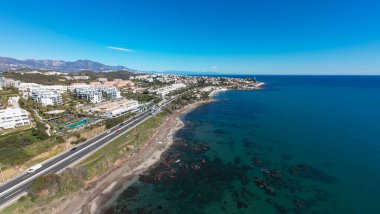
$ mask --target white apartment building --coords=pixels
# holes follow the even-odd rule
[[[31,124],[31,122],[27,115],[29,114],[26,110],[19,108],[8,108],[0,110],[0,129],[8,129]]]
[[[92,103],[98,103],[102,101],[102,92],[95,89],[96,88],[90,87],[86,87],[82,88],[75,88],[74,91],[75,95],[80,98],[85,99],[91,102]]]
[[[4,78],[3,76],[2,83],[3,83],[2,87],[14,87],[18,88],[21,82],[22,81],[12,79],[10,78]]]
[[[85,89],[89,89],[94,88],[94,86],[86,84],[87,83],[73,83],[75,84],[70,84],[72,85],[68,86],[68,90],[72,91],[73,93],[76,89],[80,90]]]
[[[73,76],[73,79],[76,80],[88,80],[91,78],[88,76]]]
[[[35,101],[40,103],[45,106],[50,105],[54,106],[63,104],[62,96],[56,91],[39,89],[41,90],[36,90],[32,91],[32,99]]]
[[[115,87],[103,86],[98,86],[97,89],[99,91],[106,94],[107,98],[110,99],[117,99],[121,98],[121,94],[120,90]]]
[[[34,90],[40,89],[42,85],[35,83],[27,83],[21,82],[23,83],[20,83],[18,88],[20,92],[30,92]]]
[[[20,82],[19,88],[18,86],[19,91],[24,92],[31,92],[35,90],[48,90],[55,91],[59,93],[64,93],[68,90],[68,86],[60,85],[43,85],[35,83],[26,83],[22,82],[21,84]]]
[[[186,87],[187,86],[183,83],[175,83],[169,86],[163,87],[155,90],[156,93],[159,94],[164,97],[165,96],[171,92],[179,89],[182,88]]]
[[[98,78],[96,79],[100,82],[105,82],[109,80],[106,78]]]

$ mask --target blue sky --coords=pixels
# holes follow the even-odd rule
[[[147,0],[131,1],[67,0],[63,1],[45,0],[24,1],[16,0],[3,0],[0,7],[0,56],[7,56],[22,59],[60,59],[67,60],[88,59],[112,65],[122,65],[141,70],[165,71],[170,70],[193,71],[208,71],[226,73],[279,74],[380,74],[380,2],[369,0],[354,1],[350,0],[272,0],[250,1],[234,0],[230,1],[216,0]]]

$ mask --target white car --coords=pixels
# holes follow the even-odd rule
[[[107,134],[111,132],[109,129],[106,133],[107,133]]]
[[[31,167],[27,170],[28,173],[32,173],[36,171],[38,169],[42,167],[42,164],[37,164]]]

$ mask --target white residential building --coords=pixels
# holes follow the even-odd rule
[[[67,92],[68,90],[68,86],[60,85],[43,85],[41,88],[41,89],[46,90],[50,90],[55,91],[61,94]]]
[[[73,79],[76,80],[88,80],[91,78],[88,76],[73,76]]]
[[[105,82],[109,80],[106,78],[97,78],[97,80],[101,82]]]
[[[183,88],[187,86],[183,83],[175,83],[169,86],[163,87],[155,90],[156,93],[159,94],[164,97],[165,96],[171,92],[172,92],[181,88]]]
[[[8,108],[0,110],[0,129],[8,129],[31,124],[31,122],[27,115],[29,114],[26,110],[19,108]]]
[[[45,106],[50,105],[54,106],[63,104],[62,96],[56,91],[39,89],[41,90],[36,90],[32,91],[32,99],[35,101],[40,103]]]
[[[31,92],[35,90],[50,90],[55,91],[59,93],[64,93],[68,90],[68,86],[60,85],[43,85],[35,83],[27,83],[21,82],[18,88],[20,92]]]
[[[94,87],[94,86],[86,84],[87,83],[75,83],[71,84],[69,87],[68,85],[68,90],[69,90],[73,92],[76,90],[74,89],[78,89],[80,90],[85,89],[89,89]]]
[[[102,101],[102,92],[95,89],[96,88],[90,87],[86,87],[82,88],[76,88],[75,87],[74,92],[77,97],[85,99],[91,102],[92,103],[98,103]]]
[[[117,99],[121,98],[121,94],[120,90],[115,87],[103,86],[98,86],[97,89],[98,90],[103,93],[105,93],[108,99]]]
[[[21,82],[23,83],[20,83],[18,88],[20,92],[30,92],[34,90],[41,89],[41,87],[42,85],[35,83],[27,83]]]

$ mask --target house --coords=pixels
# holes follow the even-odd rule
[[[8,108],[0,110],[0,129],[7,129],[14,128],[31,124],[31,122],[28,116],[30,114],[25,110],[21,108],[13,107],[12,108]]]
[[[63,104],[62,96],[57,91],[40,89],[38,90],[36,90],[32,91],[32,99],[35,101],[40,103],[45,106],[50,105],[54,106]]]

